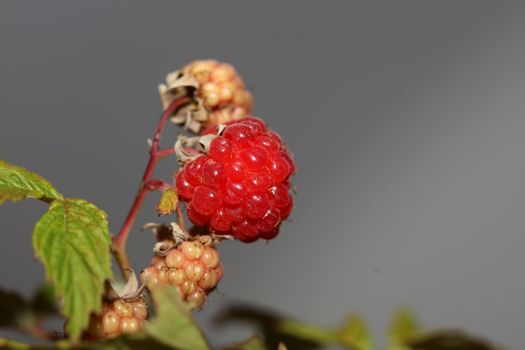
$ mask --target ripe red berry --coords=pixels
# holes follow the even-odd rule
[[[216,234],[231,234],[243,241],[250,242],[259,238],[270,239],[276,237],[280,223],[289,216],[293,206],[293,200],[291,196],[289,179],[295,172],[294,161],[279,136],[267,128],[262,120],[251,116],[240,120],[228,123],[221,136],[215,137],[209,145],[207,154],[188,162],[177,175],[175,183],[181,200],[187,203],[188,216],[195,225],[208,225]]]
[[[143,271],[141,276],[143,282],[151,291],[162,285],[175,285],[182,299],[195,306],[200,307],[205,303],[207,296],[216,286],[222,277],[223,273],[223,267],[221,263],[218,251],[213,247],[204,245],[197,241],[186,241],[170,251],[165,257],[155,257],[150,266]]]
[[[127,301],[123,299],[119,299],[112,301],[105,301],[101,312],[91,316],[89,325],[83,337],[89,340],[95,340],[115,337],[124,334],[129,334],[138,332],[142,327],[147,317],[147,307],[141,297],[131,301]]]

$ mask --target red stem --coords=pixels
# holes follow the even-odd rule
[[[174,99],[162,115],[157,126],[156,131],[149,150],[149,159],[138,190],[133,203],[127,216],[118,234],[113,239],[113,253],[126,280],[129,276],[131,268],[125,248],[128,236],[132,228],[138,213],[148,192],[148,183],[152,178],[156,166],[159,159],[168,155],[174,154],[174,149],[168,149],[160,150],[160,140],[163,129],[170,116],[172,116],[177,109],[190,102],[189,98],[184,96]]]

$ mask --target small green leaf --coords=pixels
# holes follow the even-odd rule
[[[289,320],[283,320],[277,325],[277,329],[284,334],[295,337],[302,340],[306,340],[314,343],[327,345],[328,344],[337,344],[339,341],[337,333],[331,330],[320,327],[315,325],[303,323],[297,321]]]
[[[353,315],[347,319],[347,320],[339,330],[338,332],[339,338],[341,343],[348,347],[352,349],[359,350],[373,350],[373,342],[368,328],[365,322],[361,317],[357,315]]]
[[[389,343],[392,345],[397,345],[404,344],[406,341],[419,334],[420,328],[416,319],[410,311],[406,310],[400,310],[395,314],[389,330]]]
[[[101,307],[101,297],[104,291],[104,281],[111,278],[110,253],[110,239],[107,218],[105,213],[89,202],[79,199],[66,199],[52,202],[48,210],[40,219],[35,226],[33,238],[33,244],[36,256],[40,258],[44,264],[46,272],[56,289],[56,295],[63,298],[63,313],[68,319],[67,332],[72,340],[77,340],[88,323],[90,313],[99,311]]]
[[[173,188],[169,188],[164,191],[158,204],[156,210],[159,216],[163,216],[173,214],[177,210],[178,202],[178,196],[176,190]]]
[[[156,304],[157,316],[151,323],[146,325],[145,332],[153,338],[164,344],[180,350],[209,350],[210,347],[201,331],[195,323],[192,317],[189,307],[181,300],[177,290],[171,287],[164,287],[154,292],[153,297]]]
[[[227,348],[224,350],[267,350],[262,340],[258,337],[253,337],[248,340],[242,343]]]
[[[16,201],[30,197],[43,200],[43,201],[50,202],[54,200],[63,198],[61,194],[46,180],[40,176],[27,170],[27,169],[17,166],[11,164],[0,159],[0,205],[4,203],[7,200]]]

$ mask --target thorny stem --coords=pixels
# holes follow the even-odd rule
[[[118,264],[122,274],[126,280],[130,277],[131,266],[126,251],[126,242],[135,220],[146,196],[149,191],[148,185],[152,179],[155,168],[159,160],[164,157],[175,153],[173,149],[160,150],[160,140],[163,129],[170,116],[172,116],[176,110],[188,103],[191,100],[185,96],[174,99],[162,115],[157,126],[155,134],[151,142],[149,150],[149,159],[136,195],[134,201],[126,218],[119,232],[113,239],[112,252]]]

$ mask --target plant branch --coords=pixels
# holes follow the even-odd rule
[[[158,151],[157,154],[160,158],[167,156],[174,154],[175,154],[175,150],[172,146],[171,148],[163,149]]]
[[[138,190],[129,212],[119,232],[113,239],[113,244],[112,251],[123,275],[126,279],[130,276],[131,267],[126,250],[126,242],[140,209],[149,190],[148,186],[151,182],[154,171],[159,160],[165,156],[173,154],[175,150],[165,149],[160,151],[160,141],[162,132],[169,118],[181,107],[191,101],[188,97],[184,96],[174,99],[162,115],[157,126],[155,134],[151,142],[149,150],[149,159],[147,164]]]
[[[180,201],[177,206],[176,212],[177,220],[178,220],[178,224],[183,231],[185,231],[185,226],[184,217],[182,211],[182,207],[181,209]]]

